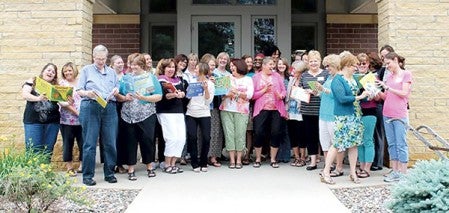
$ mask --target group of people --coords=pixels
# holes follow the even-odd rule
[[[184,172],[177,162],[185,163],[188,154],[192,172],[207,172],[209,165],[220,167],[223,148],[228,156],[230,169],[241,169],[252,161],[253,168],[259,168],[266,157],[272,168],[279,168],[279,162],[290,162],[291,166],[301,167],[305,165],[307,170],[315,170],[322,154],[325,159],[325,166],[320,175],[321,181],[328,184],[335,184],[334,177],[342,176],[344,153],[348,153],[350,168],[349,178],[355,183],[360,183],[359,178],[369,178],[371,170],[382,169],[383,147],[386,138],[392,169],[384,181],[398,181],[406,171],[408,159],[406,129],[401,121],[408,122],[407,110],[412,78],[411,73],[403,68],[404,58],[395,53],[391,46],[386,45],[380,50],[381,58],[375,53],[354,55],[346,50],[338,55],[330,54],[322,60],[320,52],[312,50],[296,57],[291,66],[276,47],[252,57],[248,55],[231,59],[225,51],[216,56],[207,53],[201,57],[194,53],[177,55],[173,58],[161,59],[154,69],[150,54],[133,53],[127,57],[126,65],[120,56],[115,55],[110,58],[110,65],[106,65],[108,50],[104,45],[98,45],[93,50],[93,64],[87,65],[79,72],[73,63],[66,63],[61,70],[62,80],[58,80],[57,66],[50,63],[45,66],[38,77],[53,85],[74,87],[73,95],[65,101],[50,101],[45,94],[39,94],[35,89],[37,77],[27,80],[23,86],[23,97],[27,102],[24,114],[25,143],[27,150],[41,151],[51,156],[60,129],[63,140],[63,159],[67,166],[67,172],[74,177],[78,171],[83,173],[83,183],[90,186],[97,184],[94,179],[96,148],[99,141],[105,181],[112,183],[117,182],[114,172],[127,173],[130,181],[136,180],[135,167],[138,161],[137,151],[139,146],[141,154],[141,162],[146,165],[148,177],[156,177],[156,160],[165,173],[175,174]],[[377,93],[362,87],[359,81],[367,73],[374,73],[377,77],[376,83]],[[75,141],[80,149],[81,166],[75,171],[73,164],[73,148]],[[201,89],[200,94],[192,95],[191,89]],[[223,87],[224,78],[228,79],[228,85]],[[255,158],[251,158],[254,149]],[[298,91],[302,93],[298,99]]]

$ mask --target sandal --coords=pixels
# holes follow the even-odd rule
[[[243,165],[249,165],[250,164],[250,160],[248,159],[244,159],[242,162]]]
[[[352,182],[356,184],[360,184],[361,183],[359,178],[355,177],[355,178],[351,175],[349,175],[349,177]]]
[[[156,174],[154,170],[150,169],[148,169],[147,172],[147,174],[149,178],[154,177],[156,177]]]
[[[253,167],[256,168],[260,168],[261,166],[261,162],[256,162],[258,161],[254,162]]]
[[[272,168],[279,168],[279,164],[276,162],[271,162],[270,165]]]
[[[243,167],[241,163],[237,163],[235,167],[237,169],[242,169]]]
[[[231,169],[235,169],[236,168],[236,164],[234,163],[230,163],[228,167]]]
[[[135,174],[135,172],[130,172],[132,173],[128,173],[128,179],[132,181],[138,180],[137,179],[137,178]]]
[[[183,169],[178,167],[174,166],[172,172],[173,174],[173,172],[176,173],[183,173],[184,172]]]
[[[321,182],[331,185],[334,185],[335,183],[335,182],[329,174],[329,176],[323,175],[325,174],[320,173],[320,178]]]
[[[216,161],[212,162],[210,162],[209,165],[216,167],[221,167],[222,165],[220,162]]]
[[[330,173],[330,177],[339,177],[344,175],[344,172],[343,171],[339,171],[335,170]]]
[[[357,175],[357,177],[362,178],[366,178],[370,177],[370,174],[364,170],[361,170]]]
[[[169,167],[165,167],[163,171],[166,173],[174,174],[171,172],[173,171],[173,167],[167,166]]]

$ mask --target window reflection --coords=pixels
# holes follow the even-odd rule
[[[163,58],[170,58],[174,56],[175,50],[174,46],[175,42],[175,33],[174,26],[152,26],[151,29],[151,50],[153,61],[154,62],[156,62]]]
[[[298,49],[302,49],[307,50],[316,49],[315,44],[315,30],[316,32],[315,26],[292,26],[292,49],[296,50]]]
[[[208,53],[215,55],[223,51],[228,53],[232,58],[235,54],[235,22],[198,22],[198,54],[201,55]]]
[[[254,53],[256,54],[262,52],[263,52],[265,47],[274,45],[276,40],[275,33],[275,19],[273,18],[254,18],[253,21],[253,25],[254,47]]]

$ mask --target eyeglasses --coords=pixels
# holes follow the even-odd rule
[[[361,65],[365,66],[367,63],[366,62],[363,62],[358,64],[360,66]]]

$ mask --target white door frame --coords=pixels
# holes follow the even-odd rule
[[[193,51],[191,42],[192,40],[192,16],[206,16],[210,17],[219,16],[241,16],[241,54],[252,54],[252,16],[275,16],[276,20],[277,44],[284,56],[288,57],[291,53],[291,0],[278,0],[276,5],[272,6],[249,6],[201,5],[192,5],[192,0],[177,0],[177,54],[183,53],[187,54]]]

